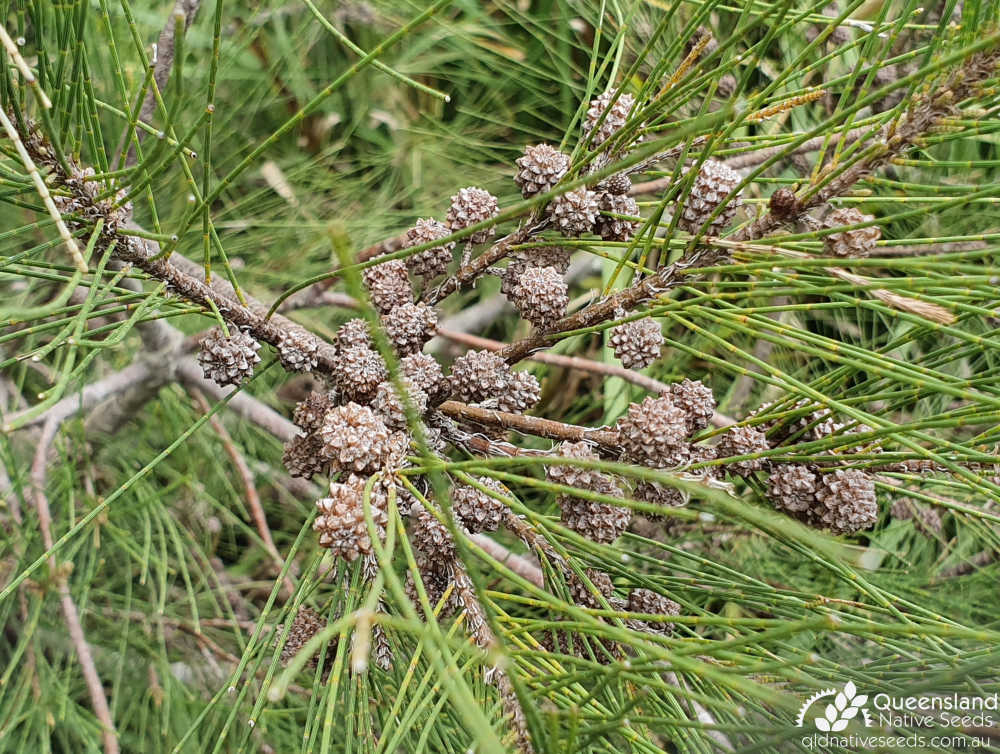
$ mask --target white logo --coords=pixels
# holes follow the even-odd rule
[[[796,721],[797,727],[804,727],[806,714],[818,699],[834,696],[833,702],[826,705],[823,715],[814,718],[813,722],[818,730],[825,732],[840,732],[846,728],[850,720],[854,719],[860,710],[866,728],[871,725],[870,715],[865,707],[868,700],[868,695],[859,695],[853,682],[848,681],[841,693],[832,688],[818,692],[807,699],[800,708]]]

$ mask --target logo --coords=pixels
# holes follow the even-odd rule
[[[797,727],[805,727],[806,716],[818,700],[830,697],[835,697],[831,703],[827,703],[822,715],[813,718],[813,723],[819,731],[828,732],[839,732],[845,730],[850,721],[856,717],[860,711],[865,727],[872,725],[869,713],[865,706],[868,700],[868,695],[859,695],[853,682],[848,681],[841,692],[831,688],[818,692],[807,699],[800,708],[796,721]],[[819,710],[818,705],[812,714],[816,714]]]

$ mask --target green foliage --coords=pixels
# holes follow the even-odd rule
[[[974,100],[832,203],[877,216],[883,238],[871,260],[824,257],[821,230],[784,226],[649,303],[669,346],[649,374],[659,380],[704,379],[726,413],[740,420],[767,403],[780,419],[802,398],[867,427],[866,434],[794,441],[764,455],[807,464],[834,450],[862,469],[891,461],[930,459],[950,472],[880,474],[878,525],[854,537],[834,538],[807,528],[767,505],[760,480],[716,489],[602,460],[599,468],[680,485],[692,501],[605,547],[563,528],[542,457],[421,459],[404,477],[490,476],[509,487],[509,503],[579,575],[591,567],[610,573],[618,592],[649,588],[682,605],[671,635],[637,632],[616,610],[575,606],[557,567],[541,559],[552,589],[538,587],[466,541],[462,553],[499,644],[491,655],[470,644],[462,619],[423,620],[431,605],[412,605],[403,589],[415,562],[399,515],[393,516],[375,580],[324,555],[312,534],[313,498],[282,471],[280,440],[216,402],[211,407],[251,470],[280,562],[270,555],[252,517],[243,480],[204,410],[183,386],[167,380],[109,435],[77,415],[63,425],[46,465],[54,544],[43,538],[31,468],[40,428],[29,420],[146,354],[140,326],[162,319],[193,335],[216,325],[218,313],[186,301],[137,270],[117,267],[91,227],[74,231],[89,271],[78,272],[11,139],[0,140],[0,461],[0,519],[0,751],[99,751],[102,733],[65,622],[58,584],[67,577],[124,752],[498,752],[513,745],[502,699],[484,676],[499,661],[514,681],[537,751],[790,751],[797,747],[796,709],[811,693],[851,681],[864,693],[997,693],[997,578],[1000,415],[997,268],[1000,163],[997,79],[991,76]],[[426,216],[443,217],[454,190],[475,183],[495,193],[513,221],[532,208],[515,191],[511,166],[525,144],[547,141],[575,152],[586,101],[615,84],[651,105],[629,122],[657,151],[674,148],[689,161],[775,151],[744,169],[745,223],[764,211],[773,188],[816,186],[821,165],[844,171],[864,159],[874,141],[847,139],[853,129],[877,130],[905,114],[975,51],[996,49],[996,2],[861,2],[507,2],[207,2],[187,32],[140,146],[134,121],[152,81],[151,44],[171,17],[167,4],[26,0],[3,4],[2,20],[39,81],[34,89],[5,55],[0,101],[18,131],[32,118],[61,162],[90,166],[128,192],[143,233],[270,305],[279,296]],[[671,208],[691,190],[680,158],[651,165],[641,179],[671,178],[671,187],[639,198],[646,226],[632,243],[576,242],[581,257],[593,257],[570,296],[616,290],[697,246],[671,219]],[[612,422],[645,391],[631,384],[532,362],[545,393],[537,415],[587,427]],[[283,631],[300,605],[311,605],[330,620],[318,668],[279,664]],[[276,367],[259,372],[244,390],[288,416],[304,384]],[[394,666],[351,672],[371,631],[362,619],[381,597]],[[609,322],[561,336],[553,352],[612,362],[602,343]],[[328,305],[290,315],[327,340],[351,312]],[[876,290],[943,307],[956,318],[947,324],[901,309]],[[583,636],[580,656],[542,650],[545,634],[571,628]],[[486,281],[447,300],[445,316],[490,299],[497,286]],[[524,323],[503,314],[477,333],[508,342],[527,335]],[[668,88],[702,26],[719,41]],[[940,530],[891,513],[902,498],[941,515]],[[759,120],[753,114],[821,89],[822,97]],[[860,438],[881,440],[882,453],[851,451]],[[125,144],[139,147],[134,166],[115,160]],[[520,539],[503,529],[495,540],[522,554]],[[793,153],[816,136],[827,138],[818,152]],[[871,280],[861,284],[836,275],[841,267]],[[549,440],[519,438],[522,447],[551,448]]]

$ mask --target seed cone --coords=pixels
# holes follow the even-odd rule
[[[687,414],[667,397],[650,397],[645,398],[641,404],[631,403],[627,413],[616,422],[621,446],[627,459],[656,468],[670,468],[686,461],[688,454],[686,439],[687,433]]]
[[[485,531],[495,531],[502,520],[506,507],[503,502],[472,486],[458,485],[452,490],[453,514],[471,533],[479,533]],[[479,476],[476,481],[500,495],[508,494],[503,485],[493,479]]]
[[[522,191],[522,195],[526,198],[551,190],[562,178],[568,171],[571,158],[546,143],[533,146],[527,146],[524,151],[524,155],[516,160],[518,171],[514,178],[515,182]]]
[[[610,215],[623,215],[631,217],[639,217],[639,209],[635,200],[628,196],[616,195],[609,192],[599,195],[599,208],[602,212],[597,218],[594,231],[606,241],[626,241],[632,238],[635,233],[641,226],[641,221],[615,217]]]
[[[454,232],[490,219],[500,214],[496,197],[483,189],[475,187],[468,187],[459,190],[457,194],[452,197],[452,202],[447,215],[446,222],[449,228]],[[495,235],[495,228],[491,227],[478,231],[469,237],[470,243],[483,243]]]
[[[643,369],[658,359],[664,340],[660,324],[651,318],[647,317],[642,319],[626,322],[612,329],[608,342],[623,366],[629,369]]]
[[[407,303],[395,308],[382,318],[382,323],[388,337],[393,343],[400,354],[407,354],[416,352],[421,350],[426,342],[435,335],[437,326],[437,313],[433,308],[423,303]]]
[[[297,327],[286,330],[277,346],[277,350],[280,362],[287,371],[294,372],[308,372],[315,368],[318,362],[317,358],[318,346],[316,339],[311,333],[303,328]]]
[[[772,215],[777,219],[782,221],[791,219],[797,215],[799,211],[798,201],[794,192],[790,189],[783,187],[774,191],[769,200],[769,209]]]
[[[478,351],[472,350],[457,358],[454,363],[449,378],[452,392],[462,400],[469,402],[478,402],[499,396],[512,380],[512,372],[504,360],[497,354],[486,350]]]
[[[410,541],[414,547],[420,551],[426,561],[436,569],[446,566],[455,556],[455,544],[446,526],[442,523],[422,505],[414,505],[410,512]]]
[[[281,650],[280,661],[284,667],[299,653],[312,637],[327,626],[327,620],[309,607],[303,606],[298,609],[289,629],[285,643]],[[315,667],[317,659],[315,655],[310,659],[309,666]],[[283,630],[283,626],[279,625],[277,631],[279,638]]]
[[[751,454],[769,450],[770,446],[764,433],[750,426],[732,426],[722,437],[716,447],[717,457],[722,458]],[[739,461],[727,464],[726,469],[742,476],[748,476],[765,468],[768,463],[765,459],[758,458]]]
[[[617,539],[627,528],[631,520],[631,511],[627,508],[615,506],[607,503],[579,498],[566,495],[562,495],[557,499],[562,513],[561,519],[564,525],[581,535],[595,542],[609,544]],[[624,497],[623,491],[606,476],[602,487],[593,491],[614,497]]]
[[[632,590],[629,596],[628,605],[628,612],[664,616],[678,616],[681,611],[681,606],[672,600],[649,589],[641,588]],[[639,630],[662,632],[669,632],[675,626],[671,623],[652,623],[644,621],[630,621],[630,626]]]
[[[627,195],[633,186],[630,177],[625,173],[618,173],[611,176],[597,186],[598,191],[620,196]]]
[[[830,473],[820,474],[816,495],[817,499],[821,505],[817,506],[816,514],[820,522],[827,528],[838,534],[851,534],[871,527],[876,523],[878,516],[874,479],[871,475],[863,471],[854,469],[839,469]]]
[[[603,607],[593,591],[574,575],[570,575],[567,582],[571,596],[575,604],[586,607],[597,608]],[[587,568],[585,574],[599,594],[608,599],[613,593],[613,584],[611,578],[608,574],[593,568]]]
[[[362,318],[354,318],[344,323],[337,331],[335,339],[335,345],[338,351],[342,351],[350,348],[361,347],[373,349],[373,343],[370,336],[369,327],[367,321]]]
[[[368,556],[373,553],[372,541],[366,525],[362,497],[363,487],[357,482],[350,484],[335,482],[330,484],[330,496],[317,501],[316,505],[319,513],[312,526],[319,534],[319,544],[331,550],[334,556],[343,558],[348,561],[353,561],[362,555]],[[378,529],[382,529],[387,521],[385,513],[373,505],[370,509],[373,521]]]
[[[394,385],[389,381],[385,381],[378,386],[371,406],[390,430],[401,430],[407,428],[407,419],[403,402],[397,392]],[[426,393],[417,386],[415,382],[406,377],[402,377],[403,384],[410,402],[417,414],[421,415],[426,411],[428,399]]]
[[[328,413],[318,433],[322,444],[322,453],[329,461],[334,471],[352,471],[366,473],[373,473],[383,467],[398,449],[394,446],[395,441],[381,418],[368,407],[350,402],[343,406],[337,407]]]
[[[322,423],[327,412],[333,408],[334,404],[327,392],[312,391],[305,399],[297,404],[293,413],[293,422],[306,433],[310,433],[316,431]]]
[[[210,379],[220,386],[240,385],[252,376],[255,365],[261,361],[257,352],[261,346],[250,334],[234,329],[228,338],[219,327],[207,333],[200,343],[200,350],[197,358],[206,379]]]
[[[554,267],[526,267],[521,274],[511,296],[511,301],[518,310],[521,316],[539,328],[544,329],[563,317],[568,303],[567,286],[561,274]]]
[[[308,479],[324,471],[326,464],[322,451],[322,444],[315,434],[295,436],[285,445],[282,460],[290,476]]]
[[[537,380],[531,373],[524,371],[518,371],[511,374],[504,392],[497,397],[497,405],[500,410],[511,413],[522,413],[535,405],[539,400],[541,393],[540,385]]]
[[[406,257],[405,262],[413,274],[421,276],[428,280],[445,273],[452,260],[455,241],[433,247]],[[431,218],[417,220],[415,225],[407,231],[405,246],[408,248],[436,241],[446,237],[452,232],[447,225]]]
[[[374,396],[379,385],[387,379],[388,373],[384,362],[378,353],[364,346],[351,346],[338,352],[338,359],[334,366],[333,376],[338,389],[349,400],[359,403],[368,403]]]
[[[881,229],[875,225],[862,228],[849,229],[830,234],[824,237],[824,243],[827,253],[839,257],[863,258],[867,257],[875,250],[877,241],[881,238]],[[863,213],[855,208],[848,208],[836,209],[828,217],[825,223],[826,227],[831,228],[853,225],[872,221],[874,217]]]
[[[548,204],[548,212],[555,228],[565,236],[577,237],[593,230],[599,214],[599,206],[597,194],[588,190],[584,186],[555,198]]]
[[[393,259],[365,269],[363,273],[363,279],[373,305],[379,312],[384,314],[399,306],[412,302],[413,294],[405,261],[399,259]]]
[[[815,473],[805,466],[794,464],[777,464],[772,471],[768,483],[768,498],[777,508],[798,515],[806,514],[816,505],[816,492],[818,481]]]
[[[435,396],[441,388],[444,377],[440,366],[436,359],[429,354],[419,353],[413,353],[402,358],[400,364],[403,375],[412,380],[414,384],[428,396]]]
[[[725,198],[741,181],[740,175],[723,163],[713,160],[706,160],[694,182],[678,222],[679,227],[693,234],[697,233]],[[706,235],[717,236],[730,225],[741,200],[737,196],[731,199],[719,215],[714,219],[706,230]]]
[[[708,427],[715,412],[716,402],[712,390],[699,380],[695,381],[685,379],[678,383],[672,383],[670,387],[670,397],[674,404],[686,412],[689,434]]]
[[[546,466],[546,475],[549,480],[561,484],[582,489],[595,490],[605,483],[607,477],[595,469],[553,464]],[[567,458],[588,461],[598,461],[599,457],[592,447],[583,441],[578,442],[563,442],[558,447],[558,455]]]
[[[635,103],[635,99],[632,95],[625,93],[620,94],[612,105],[611,102],[616,92],[610,89],[591,101],[582,126],[584,138],[592,136],[589,148],[594,149],[608,140],[624,126]],[[598,122],[606,110],[607,115],[598,127]]]

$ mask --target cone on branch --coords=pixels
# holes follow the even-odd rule
[[[261,345],[248,333],[234,329],[227,338],[221,328],[214,328],[205,335],[200,342],[200,348],[197,358],[206,379],[210,379],[220,386],[240,385],[252,377],[255,365],[261,361],[258,351]]]
[[[611,329],[608,341],[609,346],[614,350],[615,355],[627,369],[642,369],[650,365],[658,359],[665,340],[659,323],[650,317],[625,322]]]

